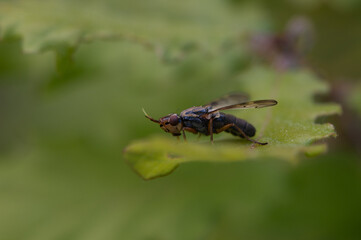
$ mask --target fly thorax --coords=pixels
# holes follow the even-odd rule
[[[208,120],[212,118],[214,118],[212,119],[220,117],[220,112],[217,112],[213,113],[206,115],[206,119],[208,119]]]

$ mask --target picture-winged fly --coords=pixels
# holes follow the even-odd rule
[[[179,136],[183,134],[184,141],[186,138],[185,131],[187,131],[195,134],[199,133],[210,137],[211,142],[213,143],[213,135],[214,133],[218,134],[224,131],[258,144],[265,145],[268,143],[262,143],[250,138],[254,136],[256,131],[255,127],[246,121],[229,114],[222,113],[221,110],[254,108],[261,108],[277,105],[277,100],[268,100],[246,101],[247,97],[245,94],[231,94],[214,101],[206,105],[188,108],[180,113],[180,115],[176,114],[170,114],[161,118],[157,121],[151,117],[143,110],[145,117],[158,124],[166,132],[170,133],[174,136]]]

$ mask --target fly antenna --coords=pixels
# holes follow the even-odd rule
[[[142,108],[143,114],[144,112],[145,117],[154,122],[160,124],[160,122],[159,121],[154,119],[148,115],[144,109],[145,108]]]

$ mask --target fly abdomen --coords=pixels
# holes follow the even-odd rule
[[[255,135],[256,131],[255,127],[251,124],[244,120],[236,117],[232,115],[228,114],[220,113],[221,115],[224,119],[226,124],[234,123],[232,124],[234,124],[244,132],[247,136],[252,137]],[[228,132],[232,134],[233,135],[238,136],[244,138],[244,136],[234,127],[231,127],[225,131]]]

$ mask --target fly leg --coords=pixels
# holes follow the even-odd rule
[[[210,139],[212,144],[213,144],[213,118],[210,118],[208,126],[208,131],[210,135]]]
[[[182,130],[183,138],[185,142],[187,141],[186,138],[186,136],[184,128]]]
[[[186,138],[185,131],[191,132],[195,134],[198,133],[195,129],[188,127],[183,127],[182,131],[183,135],[184,141],[186,141]]]
[[[233,123],[229,123],[231,124],[228,124],[219,129],[216,130],[217,133],[219,133],[228,129],[231,127],[235,127],[240,134],[242,134],[243,137],[249,141],[262,145],[264,145],[268,144],[267,142],[263,143],[257,141],[250,138],[237,126]]]

